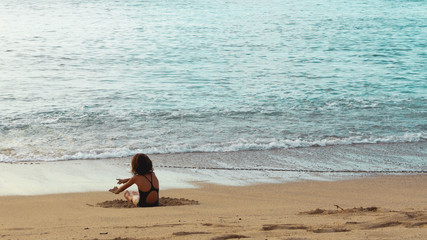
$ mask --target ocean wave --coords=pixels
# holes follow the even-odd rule
[[[103,149],[97,149],[84,152],[80,152],[54,157],[40,155],[24,156],[10,156],[7,149],[4,151],[0,150],[0,162],[21,162],[54,161],[107,159],[129,157],[139,152],[143,152],[147,154],[169,154],[180,153],[203,152],[225,152],[246,151],[261,150],[284,149],[298,148],[321,147],[341,145],[364,144],[408,143],[421,142],[427,141],[427,135],[424,131],[419,133],[406,133],[402,135],[393,135],[382,137],[371,137],[365,138],[357,136],[345,138],[328,138],[316,140],[307,140],[297,139],[293,140],[287,139],[282,140],[273,138],[267,139],[239,139],[235,141],[220,143],[207,143],[198,145],[184,144],[169,145],[162,147],[152,147],[133,149],[126,147]]]

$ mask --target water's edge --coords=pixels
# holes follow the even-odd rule
[[[332,181],[360,177],[389,175],[427,174],[427,142],[399,144],[365,144],[342,146],[317,147],[294,149],[281,149],[258,151],[246,151],[219,153],[190,153],[168,154],[153,154],[149,156],[153,161],[156,174],[160,180],[162,189],[187,188],[199,187],[196,183],[207,183],[238,186],[265,183],[278,183],[308,180]],[[52,162],[34,162],[0,163],[0,187],[2,196],[13,195],[33,195],[57,193],[98,191],[105,191],[117,184],[115,179],[130,176],[130,158],[113,158],[111,159],[56,161]]]

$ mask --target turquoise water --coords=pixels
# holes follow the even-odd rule
[[[0,6],[0,162],[123,157],[137,152],[154,153],[217,152],[322,146],[361,143],[426,142],[427,116],[427,1],[382,0],[258,1],[229,0],[201,1],[182,0],[138,1],[105,0],[93,1],[66,0],[60,1],[23,1],[1,0]]]

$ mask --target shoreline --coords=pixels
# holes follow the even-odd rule
[[[116,195],[106,192],[69,193],[32,196],[8,196],[0,197],[0,239],[116,239],[165,239],[181,237],[183,239],[231,239],[231,236],[252,239],[359,239],[364,236],[369,239],[420,239],[427,234],[427,175],[365,177],[358,179],[335,181],[304,181],[288,183],[259,184],[250,186],[222,186],[211,184],[199,183],[200,188],[160,190],[160,197],[183,198],[198,201],[198,205],[156,207],[157,208],[108,208],[96,207],[98,203],[109,200],[121,199],[122,195]]]
[[[280,183],[304,181],[308,180],[331,181],[373,176],[422,174],[427,173],[427,150],[427,142],[420,143],[349,145],[293,149],[286,149],[209,153],[154,154],[149,156],[153,161],[156,173],[159,177],[162,189],[198,188],[197,183],[205,183],[229,186],[244,186],[267,183]],[[130,177],[130,158],[115,158],[113,159],[80,160],[37,162],[0,163],[0,196],[17,195],[34,195],[58,193],[85,192],[100,191],[112,188],[116,183],[115,178]]]

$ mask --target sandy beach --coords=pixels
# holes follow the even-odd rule
[[[93,240],[192,239],[223,240],[228,239],[291,240],[342,239],[427,240],[427,110],[426,23],[427,1],[382,0],[366,1],[319,0],[277,1],[94,1],[74,0],[52,1],[22,1],[2,0],[0,6],[0,240]],[[149,191],[141,195],[149,204],[158,178],[160,207],[136,208],[119,195],[108,192],[120,183],[129,191],[143,190],[151,182]],[[138,153],[147,154],[152,161],[153,171],[147,158],[143,166],[131,160]],[[142,175],[155,171],[149,180],[138,176],[127,182],[134,174]]]
[[[108,192],[96,192],[27,196],[10,196],[0,197],[0,239],[240,239],[384,239],[424,239],[427,235],[427,175],[382,176],[340,181],[307,181],[279,184],[269,184],[246,186],[221,186],[201,183],[199,188],[191,189],[173,189],[160,192],[166,206],[151,208],[127,208],[117,200],[122,197]],[[120,204],[108,205],[109,200]]]

